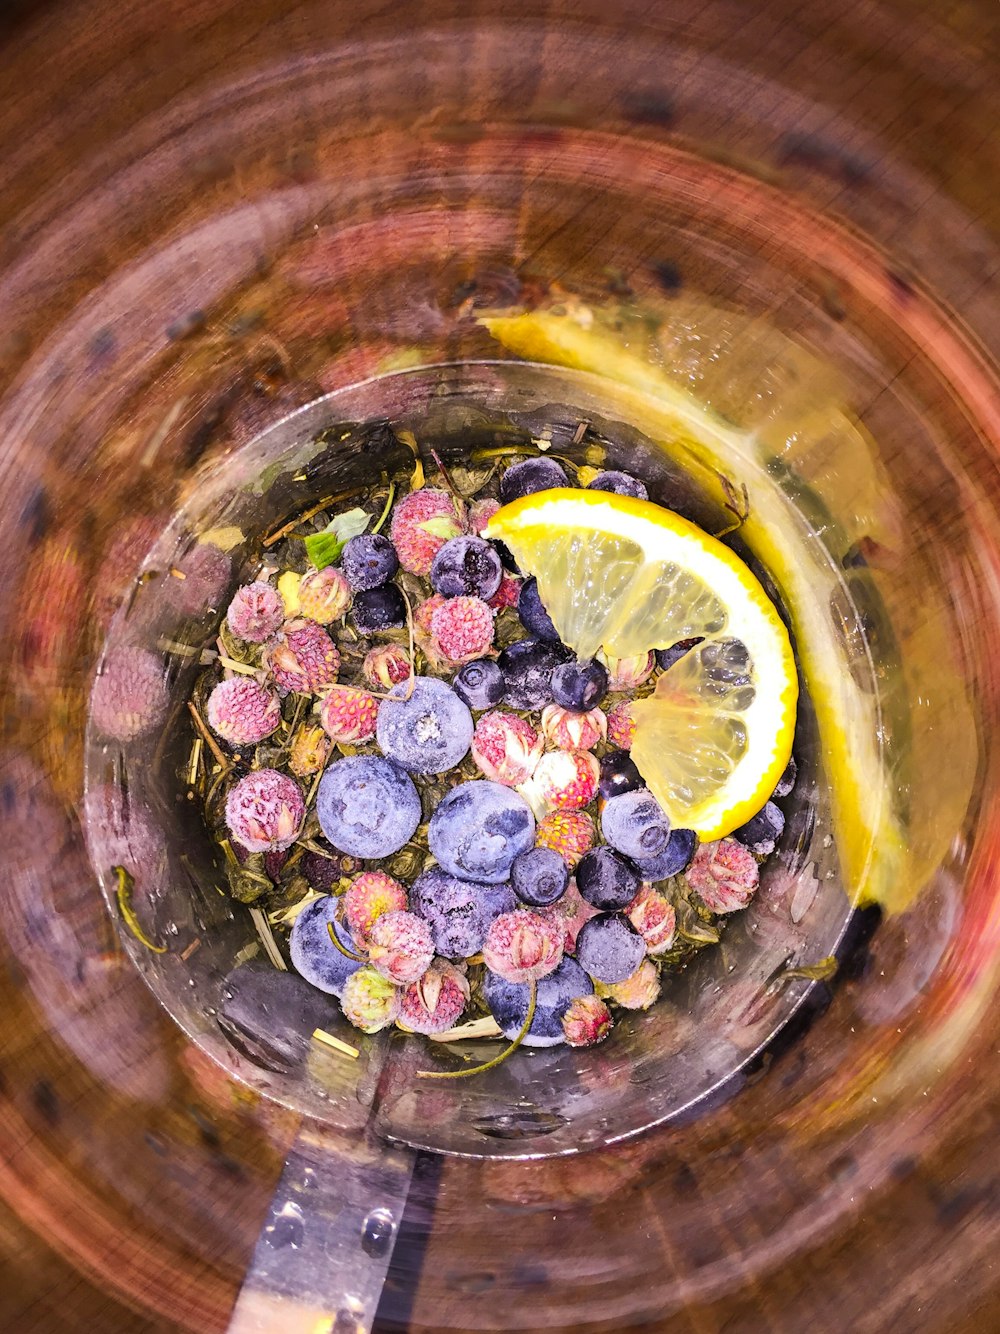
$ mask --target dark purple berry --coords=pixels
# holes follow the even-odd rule
[[[485,540],[477,536],[463,535],[451,539],[444,544],[434,557],[430,572],[430,578],[433,589],[444,597],[473,596],[488,600],[498,591],[502,577],[502,567],[499,555]]]
[[[504,695],[505,685],[503,674],[497,663],[489,659],[478,659],[463,666],[453,680],[452,687],[456,695],[471,709],[478,711],[489,709],[500,703]]]
[[[768,801],[763,808],[741,827],[735,830],[733,836],[756,856],[762,857],[771,855],[784,830],[785,820],[783,812],[772,801]]]
[[[651,882],[668,879],[684,870],[691,861],[698,846],[698,839],[694,831],[687,829],[672,829],[664,849],[659,853],[650,857],[636,860],[636,864],[644,880]]]
[[[664,671],[676,663],[692,648],[703,641],[700,637],[697,637],[679,641],[668,648],[655,650],[655,654],[658,667]]]
[[[565,956],[557,968],[537,982],[535,1013],[523,1045],[530,1047],[544,1047],[558,1045],[566,1042],[561,1019],[576,997],[593,994],[593,983],[578,962]],[[530,994],[529,985],[513,983],[486,969],[483,981],[483,994],[493,1016],[507,1040],[512,1040],[522,1027],[527,1016]]]
[[[797,764],[793,755],[790,759],[772,795],[777,798],[786,797],[793,789],[797,779]]]
[[[353,590],[358,591],[375,589],[387,583],[398,572],[399,562],[394,546],[388,538],[380,534],[363,534],[352,538],[347,543],[341,556],[341,568]]]
[[[527,631],[536,638],[547,641],[559,641],[559,635],[540,598],[537,587],[537,579],[532,575],[521,584],[517,608],[518,616]]]
[[[390,583],[382,586],[358,592],[354,598],[351,613],[355,628],[362,635],[369,635],[377,632],[399,627],[406,623],[406,606],[402,591],[394,584]]]
[[[631,861],[607,846],[599,846],[586,854],[577,865],[576,882],[581,896],[586,902],[603,911],[611,911],[623,909],[634,899],[642,884],[642,878]]]
[[[569,485],[566,475],[560,464],[553,459],[544,457],[524,459],[508,468],[500,480],[500,500],[503,505],[527,495],[549,489],[565,487]]]
[[[601,826],[604,840],[618,851],[638,862],[656,858],[666,851],[671,832],[669,819],[648,790],[640,788],[606,800],[601,813]]]
[[[504,701],[513,708],[519,710],[531,710],[540,709],[552,701],[551,682],[553,670],[567,659],[570,652],[558,643],[543,643],[531,637],[513,643],[499,655],[498,663],[505,681]]]
[[[410,911],[423,918],[431,926],[436,952],[449,959],[462,959],[480,951],[490,924],[496,916],[513,910],[517,905],[517,900],[508,884],[494,885],[458,879],[439,867],[432,867],[414,880],[410,893]]]
[[[624,981],[637,970],[646,954],[644,941],[625,916],[618,913],[601,913],[585,922],[577,938],[576,955],[578,962],[591,977],[607,985]]]
[[[619,750],[610,750],[600,761],[599,791],[601,796],[606,799],[643,787],[644,782],[636,766],[627,752]]]
[[[588,485],[588,489],[594,489],[644,500],[648,499],[648,492],[646,486],[639,480],[626,473],[616,470],[607,470],[598,474]]]
[[[553,700],[564,709],[586,712],[597,706],[607,692],[608,676],[605,667],[595,659],[586,662],[572,661],[556,667],[552,673],[551,686]]]
[[[545,847],[533,847],[519,854],[512,863],[510,877],[511,886],[521,902],[533,907],[544,907],[555,903],[567,890],[569,879],[569,870],[562,856],[553,850]]]
[[[508,880],[512,863],[517,855],[534,845],[535,821],[528,803],[517,793],[497,783],[485,779],[457,784],[439,803],[428,825],[428,845],[431,853],[444,870],[459,879],[495,884]]]
[[[302,874],[314,890],[321,893],[329,893],[339,882],[344,873],[343,864],[346,859],[331,849],[330,855],[326,856],[313,851],[306,851],[302,857],[299,866]]]

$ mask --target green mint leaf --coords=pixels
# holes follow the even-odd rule
[[[305,538],[304,542],[308,558],[318,571],[334,563],[339,559],[348,540],[363,533],[367,528],[371,518],[363,509],[355,508],[334,517],[324,530]]]
[[[417,525],[418,528],[434,536],[450,539],[459,534],[459,527],[455,519],[444,516],[438,516]]]

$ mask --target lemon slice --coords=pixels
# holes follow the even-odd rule
[[[685,519],[650,502],[598,491],[554,489],[524,497],[500,509],[491,519],[484,536],[504,540],[521,566],[537,577],[540,596],[562,640],[582,657],[591,657],[600,649],[622,659],[689,639],[702,640],[660,678],[654,696],[631,706],[637,726],[631,755],[654,795],[675,826],[693,829],[704,839],[721,838],[755,814],[770,796],[791,754],[798,690],[796,669],[787,630],[757,579],[732,551]]]

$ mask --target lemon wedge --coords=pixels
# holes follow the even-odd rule
[[[636,731],[631,756],[674,826],[693,829],[705,840],[718,839],[738,827],[765,805],[791,755],[798,693],[797,674],[788,633],[756,577],[730,549],[678,515],[650,502],[598,491],[554,489],[527,496],[498,510],[484,534],[505,541],[522,568],[537,576],[540,596],[562,640],[584,658],[600,650],[622,659],[691,639],[702,640],[660,677],[654,697],[633,703]]]

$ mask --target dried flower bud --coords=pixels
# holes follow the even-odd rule
[[[457,1023],[469,999],[469,984],[462,972],[453,964],[441,959],[436,959],[422,977],[405,988],[402,995],[398,1022],[414,1032],[424,1034],[436,1034],[444,1032]]]
[[[299,614],[321,625],[327,625],[342,618],[347,612],[352,602],[352,590],[346,577],[341,570],[331,565],[321,570],[308,573],[301,579],[298,588]]]
[[[350,743],[366,740],[374,734],[378,716],[379,702],[368,692],[356,686],[333,685],[325,696],[320,707],[320,719],[323,727],[333,741]]]
[[[273,676],[280,693],[313,693],[336,681],[340,664],[340,653],[325,630],[313,620],[297,619],[285,623],[280,633],[265,652],[265,664]]]
[[[377,917],[371,929],[369,952],[370,961],[379,972],[397,984],[406,984],[420,979],[430,966],[434,956],[434,945],[430,925],[422,918],[403,909],[385,913]]]
[[[497,916],[490,925],[483,947],[484,963],[494,972],[511,982],[524,983],[541,978],[552,972],[559,964],[563,955],[562,933],[554,922],[538,913],[518,910]]]
[[[206,718],[213,731],[233,746],[255,745],[273,733],[281,723],[281,707],[277,694],[263,686],[252,678],[237,676],[216,685],[209,696],[206,706]]]
[[[542,756],[534,772],[529,786],[531,790],[523,793],[537,811],[581,809],[592,801],[597,791],[600,768],[597,758],[588,751],[560,751],[548,752]]]
[[[605,654],[603,650],[599,650],[597,657],[606,667],[608,675],[608,691],[625,691],[634,689],[645,682],[653,672],[656,662],[653,651],[626,658],[618,658]]]
[[[251,853],[288,848],[296,839],[304,817],[304,802],[300,790],[292,779],[273,769],[262,769],[248,774],[233,786],[226,800],[226,822],[231,835]]]
[[[375,690],[389,690],[393,686],[407,679],[410,674],[411,666],[407,651],[398,645],[390,643],[372,648],[365,657],[362,668],[365,679]]]
[[[583,811],[553,811],[537,824],[535,846],[547,847],[557,851],[572,870],[586,853],[595,845],[596,831],[592,818]]]
[[[610,1010],[604,1001],[594,994],[576,997],[570,1003],[562,1019],[563,1031],[568,1045],[575,1047],[590,1047],[600,1042],[609,1034],[613,1022]]]
[[[365,871],[356,877],[345,893],[343,902],[345,918],[352,936],[362,948],[369,948],[371,941],[371,931],[376,921],[386,913],[404,911],[408,908],[407,892],[403,885],[382,870]]]
[[[90,703],[92,719],[99,732],[125,743],[150,732],[165,718],[169,705],[164,666],[159,657],[145,649],[137,647],[120,647],[110,652],[93,687]]]
[[[549,704],[543,710],[541,716],[541,728],[546,741],[551,745],[563,750],[589,750],[607,736],[607,718],[599,707],[586,712],[581,712],[565,709],[555,704]]]
[[[718,841],[700,845],[684,878],[711,912],[726,913],[737,911],[747,906],[759,883],[759,867],[752,853],[734,838],[727,837]]]
[[[374,968],[366,967],[358,970],[349,976],[344,984],[341,1002],[343,1013],[350,1023],[367,1033],[375,1033],[393,1023],[399,1012],[401,995],[398,988]]]
[[[600,992],[623,1008],[634,1010],[645,1010],[654,1004],[660,995],[661,985],[658,970],[651,960],[647,958],[640,965],[636,972],[620,983],[598,987]]]
[[[670,948],[675,936],[676,921],[674,908],[667,898],[648,884],[644,884],[627,909],[628,917],[645,942],[648,953],[652,955],[660,954]]]
[[[635,732],[635,723],[631,713],[630,701],[624,700],[613,707],[607,715],[607,729],[608,739],[616,746],[625,751],[630,750]]]
[[[281,597],[275,588],[262,580],[238,588],[229,606],[226,618],[229,629],[234,636],[247,642],[263,643],[279,630],[284,620],[284,606]]]
[[[303,724],[297,729],[290,748],[289,767],[298,777],[305,777],[317,773],[323,769],[331,748],[331,743],[322,726],[315,724]]]
[[[532,775],[542,755],[543,743],[532,725],[516,714],[499,711],[491,711],[482,715],[476,724],[471,745],[471,755],[486,778],[513,787],[526,782]]]

